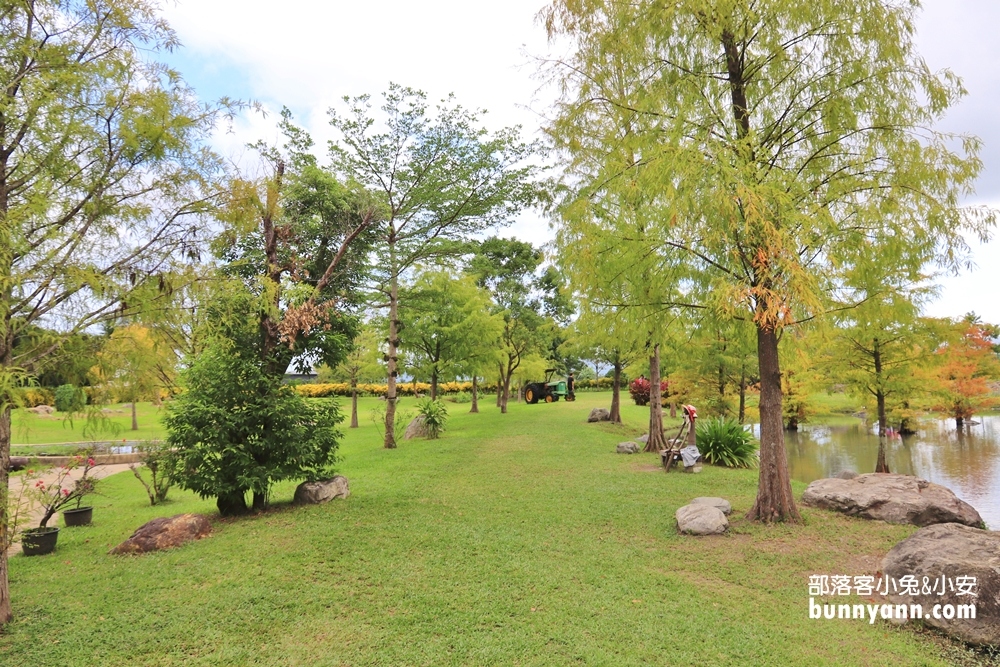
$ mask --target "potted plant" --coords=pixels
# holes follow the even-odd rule
[[[28,499],[28,508],[39,506],[44,510],[38,527],[22,531],[21,536],[23,553],[28,556],[47,554],[54,550],[58,537],[59,527],[48,527],[47,522],[58,512],[75,503],[79,510],[89,510],[93,508],[79,507],[82,498],[95,491],[95,480],[88,475],[95,463],[93,458],[77,456],[70,463],[57,469],[55,479],[48,481],[42,478],[40,473],[30,470],[22,479],[22,497]],[[82,475],[77,479],[73,479],[73,472],[83,466]],[[80,523],[74,524],[67,521],[67,525],[83,525]]]
[[[68,495],[69,499],[75,497],[76,502],[75,507],[62,510],[65,526],[69,527],[89,525],[92,521],[93,507],[89,505],[81,506],[83,498],[95,491],[95,479],[88,476],[89,471],[94,467],[95,461],[91,456],[87,456],[82,476],[74,482],[73,488]]]

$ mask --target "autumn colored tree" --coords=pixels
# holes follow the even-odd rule
[[[938,348],[937,391],[942,410],[955,420],[957,429],[962,430],[966,419],[995,403],[989,382],[1000,377],[1000,362],[997,357],[994,341],[998,335],[998,327],[982,323],[975,315],[971,314],[964,319],[952,325],[946,342]]]
[[[91,371],[95,384],[108,391],[119,401],[131,404],[132,430],[138,430],[136,403],[141,400],[159,400],[159,390],[173,386],[176,374],[177,356],[174,350],[152,330],[139,324],[129,324],[115,329],[98,354],[98,362]]]

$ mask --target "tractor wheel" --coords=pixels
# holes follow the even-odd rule
[[[525,389],[524,397],[526,403],[531,404],[536,404],[538,401],[538,397],[534,386],[530,386]]]
[[[551,394],[547,394],[545,397],[545,402],[548,403],[552,403],[555,399],[555,397]]]

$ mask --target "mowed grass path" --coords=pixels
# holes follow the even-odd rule
[[[453,418],[441,440],[403,442],[397,451],[384,450],[366,412],[376,401],[363,401],[361,429],[345,430],[340,469],[350,480],[352,497],[321,506],[290,508],[292,483],[277,488],[275,509],[257,517],[216,521],[214,536],[177,549],[136,557],[111,557],[106,551],[151,517],[194,511],[215,515],[214,503],[174,490],[169,504],[152,509],[135,479],[126,473],[108,479],[96,503],[94,527],[62,530],[55,555],[10,560],[15,620],[0,637],[0,665],[21,665],[931,665],[946,664],[936,643],[926,636],[880,622],[808,620],[808,575],[874,573],[882,554],[913,530],[805,509],[806,526],[757,526],[742,520],[755,495],[756,472],[706,467],[700,475],[661,472],[656,455],[615,455],[615,443],[641,432],[646,412],[631,405],[625,412],[632,429],[584,424],[589,408],[607,402],[609,394],[582,394],[576,403],[513,405],[506,416],[485,400],[482,415],[468,415],[468,405],[448,404]],[[700,495],[723,495],[735,506],[731,535],[707,538],[677,536],[672,515],[679,506]]]

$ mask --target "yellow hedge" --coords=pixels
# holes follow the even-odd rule
[[[299,384],[294,388],[303,396],[311,398],[338,396],[351,396],[351,388],[349,383],[318,383],[314,384]],[[422,382],[415,383],[408,381],[397,384],[397,395],[413,395],[417,393],[425,395],[430,394],[430,384]],[[451,394],[463,392],[471,392],[472,382],[442,382],[438,384],[438,394]],[[385,396],[387,392],[387,384],[358,383],[357,387],[359,395],[376,396]],[[496,383],[481,383],[478,388],[484,392],[496,389]]]

